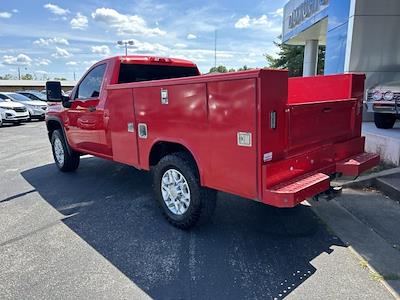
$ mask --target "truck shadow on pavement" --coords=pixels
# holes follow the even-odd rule
[[[40,193],[41,197],[66,217],[63,222],[149,295],[157,299],[205,299],[284,298],[316,271],[311,263],[313,259],[325,252],[330,253],[333,245],[344,246],[340,240],[328,232],[325,226],[306,205],[290,210],[278,209],[227,194],[219,193],[217,208],[213,221],[187,232],[176,229],[166,222],[153,198],[150,174],[125,166],[91,157],[81,159],[81,165],[76,173],[65,174],[58,171],[53,163],[23,172],[23,177]]]

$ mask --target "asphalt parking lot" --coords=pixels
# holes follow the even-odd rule
[[[270,299],[286,297],[290,299],[393,299],[380,282],[372,279],[353,254],[313,212],[309,206],[303,205],[293,210],[281,210],[222,193],[219,194],[217,208],[213,221],[189,232],[177,230],[166,222],[152,197],[150,177],[148,173],[93,157],[83,157],[77,173],[63,174],[58,171],[53,162],[44,122],[34,122],[19,126],[6,126],[0,129],[1,144],[0,157],[0,299],[136,299],[140,298],[173,299]]]

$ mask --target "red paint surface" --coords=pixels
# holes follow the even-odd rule
[[[116,84],[121,61],[139,64],[165,64],[181,66],[196,66],[191,62],[173,59],[161,60],[144,57],[114,57],[95,64],[108,63],[99,98],[85,101],[73,101],[71,109],[64,109],[59,105],[51,106],[47,115],[59,117],[64,124],[68,140],[73,149],[131,165],[148,171],[150,150],[160,142],[172,142],[184,146],[194,157],[198,166],[202,185],[280,207],[291,207],[308,198],[326,190],[329,186],[329,175],[335,172],[359,173],[377,164],[377,156],[359,155],[364,152],[364,139],[360,137],[361,131],[362,99],[364,87],[364,75],[352,74],[289,79],[286,71],[270,70],[257,70],[134,83]],[[251,133],[251,147],[238,146],[237,132]],[[147,123],[148,135],[146,139],[138,138],[138,123]],[[160,93],[162,89],[168,91],[169,104],[161,104]],[[276,112],[276,128],[271,128],[271,112]],[[128,123],[134,123],[134,132],[128,132]],[[88,110],[90,106],[97,107],[93,113]],[[269,153],[267,162],[263,158],[265,153]]]

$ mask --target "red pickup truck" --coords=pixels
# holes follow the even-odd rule
[[[139,169],[152,171],[154,182],[154,192],[167,219],[178,228],[190,228],[201,218],[208,218],[215,208],[216,191],[223,191],[278,207],[293,207],[304,200],[329,190],[331,177],[339,174],[355,176],[379,163],[379,155],[364,153],[364,139],[361,135],[362,105],[364,86],[364,75],[351,74],[289,79],[287,71],[262,69],[222,74],[201,75],[194,63],[185,60],[153,57],[126,56],[105,59],[92,66],[75,87],[69,97],[62,96],[60,82],[47,82],[47,101],[54,102],[47,111],[46,122],[56,164],[61,171],[73,171],[78,168],[81,154],[89,154],[133,166]]]

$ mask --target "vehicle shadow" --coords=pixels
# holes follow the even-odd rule
[[[310,261],[325,252],[330,253],[333,245],[344,246],[338,238],[330,234],[308,206],[301,206],[291,210],[278,209],[223,193],[219,194],[216,212],[212,222],[200,226],[189,232],[178,230],[167,223],[153,199],[150,174],[133,168],[94,158],[83,158],[77,173],[60,173],[52,163],[25,171],[21,174],[40,194],[46,201],[61,213],[68,216],[63,222],[148,294],[157,299],[205,299],[284,298],[316,271]]]

